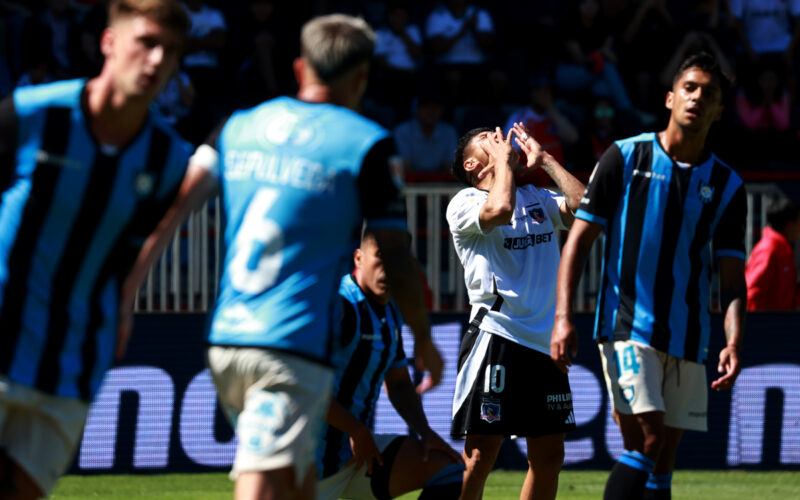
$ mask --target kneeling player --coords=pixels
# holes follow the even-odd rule
[[[334,390],[321,444],[317,450],[317,468],[320,478],[317,497],[321,499],[389,499],[422,487],[420,498],[454,499],[460,496],[463,466],[459,455],[429,426],[409,375],[400,333],[403,322],[397,306],[390,296],[380,255],[374,237],[367,232],[355,254],[355,272],[342,278],[339,291],[344,307],[341,336],[334,340],[332,359],[335,371]],[[368,426],[372,419],[382,382],[386,385],[388,396],[399,414],[419,436],[373,435]]]

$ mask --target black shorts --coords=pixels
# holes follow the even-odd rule
[[[576,429],[569,378],[558,369],[549,356],[473,326],[469,328],[462,341],[459,357],[458,374],[454,399],[454,416],[450,435],[457,438],[472,434],[535,437],[572,431]]]

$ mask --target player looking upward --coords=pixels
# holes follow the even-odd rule
[[[517,436],[526,438],[529,467],[520,498],[554,499],[557,491],[558,477],[563,462],[565,432],[575,429],[569,381],[548,358],[550,332],[553,326],[556,269],[560,258],[557,230],[570,227],[584,187],[532,138],[521,124],[515,124],[505,138],[500,130],[474,129],[461,138],[453,164],[453,175],[469,186],[456,194],[449,204],[446,213],[455,248],[465,270],[464,277],[472,307],[470,326],[462,341],[454,399],[452,433],[454,437],[467,436],[463,453],[466,464],[463,498],[481,498],[485,482],[495,462],[504,437]],[[518,169],[542,168],[562,191],[563,195],[531,185],[515,186],[514,171]],[[511,143],[512,135],[527,157],[526,165],[518,165],[518,156]]]

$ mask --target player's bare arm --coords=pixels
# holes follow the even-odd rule
[[[453,449],[430,427],[424,412],[420,398],[416,392],[406,367],[388,369],[384,381],[386,391],[390,401],[397,412],[409,426],[413,430],[420,435],[423,448],[423,460],[427,460],[431,450],[438,450],[450,455],[457,463],[464,463],[461,455]]]
[[[375,442],[371,431],[345,408],[334,398],[332,398],[325,419],[327,423],[349,435],[353,456],[348,464],[356,463],[356,471],[366,464],[368,474],[372,474],[373,462],[377,462],[378,465],[383,465],[383,460],[379,450]]]
[[[711,383],[711,389],[722,390],[731,389],[741,369],[739,358],[744,331],[746,305],[747,299],[746,285],[743,260],[731,257],[722,257],[719,261],[720,290],[722,309],[724,316],[724,330],[726,338],[726,345],[721,351],[719,357],[718,372],[723,375]]]
[[[551,337],[551,358],[562,372],[567,373],[572,363],[570,357],[576,357],[578,348],[578,337],[572,318],[572,307],[574,292],[577,287],[586,257],[594,241],[602,230],[601,225],[585,221],[581,219],[576,219],[569,233],[567,241],[563,247],[556,288],[556,302],[555,321]]]
[[[497,127],[494,133],[490,132],[477,140],[477,145],[485,154],[488,158],[488,162],[479,170],[478,175],[477,187],[488,185],[489,194],[479,213],[480,226],[484,231],[488,231],[496,227],[507,224],[511,221],[515,204],[516,192],[516,187],[513,177],[513,172],[517,165],[518,156],[511,144],[511,132],[504,138],[501,128]],[[479,161],[474,156],[466,161]]]
[[[149,270],[159,257],[172,239],[175,232],[190,213],[198,209],[209,199],[216,195],[218,188],[217,180],[207,167],[191,161],[187,170],[175,200],[155,229],[148,237],[143,245],[131,270],[128,274],[121,288],[120,313],[117,334],[117,345],[115,356],[120,359],[124,354],[131,332],[134,300]]]
[[[548,153],[542,149],[541,145],[530,135],[523,123],[515,123],[511,131],[516,135],[515,141],[526,155],[527,159],[526,168],[531,169],[542,168],[550,177],[565,196],[565,202],[560,207],[562,221],[566,227],[571,227],[575,213],[579,207],[581,198],[585,190],[585,186],[571,174]]]
[[[415,357],[417,368],[430,373],[430,379],[426,378],[418,391],[422,392],[441,383],[443,367],[443,360],[432,340],[429,320],[424,301],[422,271],[416,259],[410,254],[409,237],[406,232],[387,229],[380,230],[371,230],[375,237],[383,260],[389,286],[393,297],[402,312],[404,320],[408,324],[415,336]]]

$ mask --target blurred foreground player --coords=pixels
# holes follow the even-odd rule
[[[47,495],[71,462],[85,422],[88,407],[112,361],[115,349],[122,355],[130,326],[134,290],[122,286],[143,242],[158,223],[177,193],[191,150],[149,106],[176,67],[188,24],[182,5],[172,0],[113,0],[109,8],[109,24],[100,38],[105,60],[101,73],[90,81],[74,80],[20,89],[0,103],[0,155],[3,164],[0,190],[0,499],[29,499]]]
[[[342,330],[333,343],[334,390],[317,454],[319,481],[317,499],[334,500],[341,498],[365,500],[394,498],[414,490],[423,489],[419,498],[433,500],[457,500],[461,492],[463,465],[461,458],[428,424],[419,396],[415,390],[409,374],[401,334],[403,319],[396,303],[392,300],[381,253],[372,234],[365,233],[361,245],[354,253],[355,271],[341,278],[339,292],[343,308]],[[413,431],[412,435],[374,435],[371,428],[380,391],[384,384],[389,399],[398,413]]]
[[[298,98],[281,97],[233,114],[199,147],[192,159],[178,201],[159,227],[157,240],[137,265],[139,281],[185,216],[219,191],[222,200],[225,254],[219,292],[210,323],[208,360],[220,400],[235,427],[239,444],[231,475],[236,481],[235,498],[313,498],[315,487],[314,453],[331,391],[332,373],[329,361],[333,333],[338,330],[341,308],[336,292],[341,278],[350,268],[350,250],[358,245],[363,220],[376,239],[386,266],[388,280],[405,319],[414,332],[418,367],[430,369],[432,385],[441,381],[442,360],[432,342],[418,264],[411,255],[406,232],[405,202],[389,168],[394,149],[388,131],[354,112],[365,89],[374,42],[373,32],[363,20],[339,14],[315,18],[304,25],[301,36],[302,55],[293,66],[299,83]]]
[[[605,500],[643,498],[666,499],[671,497],[671,480],[677,449],[684,429],[703,431],[707,430],[707,394],[705,365],[710,334],[710,270],[711,247],[719,270],[720,294],[727,344],[719,354],[718,372],[723,375],[711,383],[712,390],[730,389],[737,379],[747,297],[744,270],[744,231],[746,200],[742,179],[708,150],[705,143],[710,128],[722,113],[723,93],[729,83],[713,56],[703,53],[686,58],[674,76],[672,89],[666,95],[666,107],[672,112],[666,129],[657,133],[648,133],[616,142],[604,153],[594,171],[564,249],[558,277],[556,320],[551,343],[551,357],[565,373],[577,351],[577,334],[572,319],[572,302],[586,255],[599,232],[605,232],[604,270],[598,300],[595,337],[599,344],[608,391],[618,415],[625,449],[606,481]]]
[[[470,325],[462,340],[453,405],[452,436],[466,438],[463,452],[466,465],[462,498],[481,499],[486,480],[494,465],[504,437],[526,437],[529,468],[519,497],[526,499],[552,499],[556,496],[559,474],[563,462],[565,432],[576,429],[568,377],[559,371],[548,356],[555,303],[555,280],[560,256],[557,231],[571,226],[584,186],[552,158],[529,134],[522,124],[516,123],[505,138],[500,130],[474,129],[461,138],[453,164],[453,175],[469,186],[455,195],[447,207],[447,218],[456,251],[462,263],[471,306]],[[516,186],[514,177],[538,168],[546,172],[564,195],[530,185]],[[512,134],[526,157],[526,163],[518,166],[518,155],[511,144]]]

